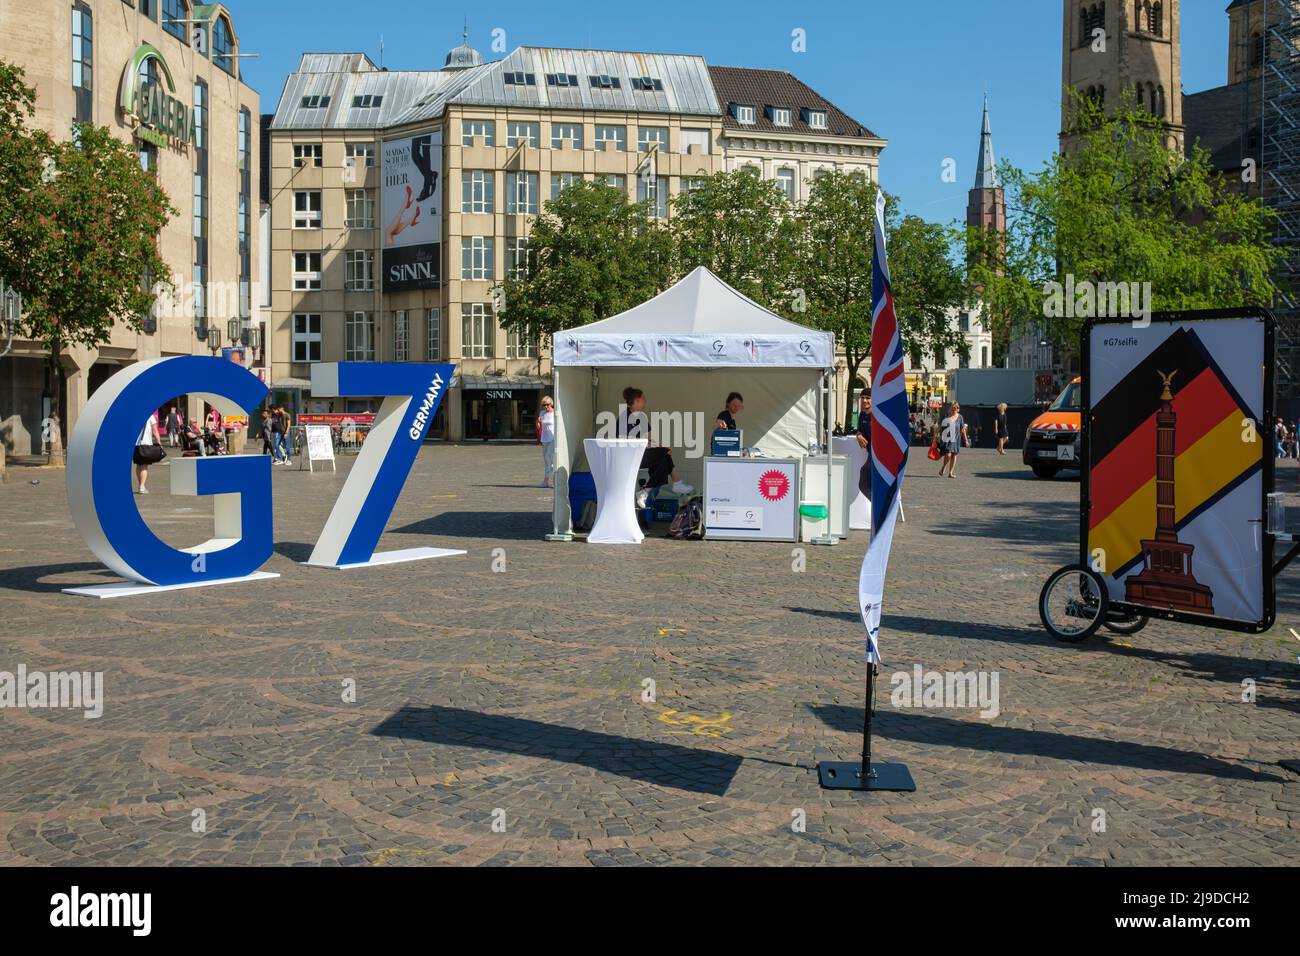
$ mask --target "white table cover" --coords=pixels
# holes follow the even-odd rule
[[[849,528],[855,530],[871,530],[871,503],[869,497],[862,492],[860,485],[860,475],[869,458],[867,450],[860,447],[855,436],[832,437],[833,454],[847,457],[850,471],[850,491],[852,495],[849,504]],[[869,472],[865,478],[869,484],[870,478]]]
[[[588,544],[639,544],[644,538],[635,513],[635,496],[637,475],[647,444],[646,439],[614,439],[586,438],[583,443],[597,493],[597,512],[594,524],[587,538]]]

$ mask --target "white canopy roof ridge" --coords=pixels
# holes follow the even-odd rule
[[[616,316],[553,335],[553,364],[557,366],[675,366],[734,367],[738,366],[828,368],[834,364],[834,338],[831,333],[811,329],[785,319],[754,302],[701,266],[661,294]]]

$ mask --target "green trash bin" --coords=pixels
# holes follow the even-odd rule
[[[807,542],[823,535],[826,529],[825,523],[829,513],[829,508],[825,503],[813,501],[800,502],[799,508],[800,520],[800,540]]]

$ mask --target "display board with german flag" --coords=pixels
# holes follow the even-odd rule
[[[1254,630],[1272,625],[1273,607],[1270,542],[1265,533],[1266,496],[1272,477],[1272,319],[1265,312],[1245,311],[1157,314],[1148,325],[1099,321],[1090,324],[1084,333],[1085,451],[1086,470],[1083,476],[1083,560],[1103,575],[1113,601],[1142,613]]]

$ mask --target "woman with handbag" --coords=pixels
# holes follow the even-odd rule
[[[147,420],[138,439],[133,453],[133,457],[138,485],[138,494],[148,494],[147,484],[148,466],[162,460],[166,454],[161,444],[155,418],[151,415]]]

